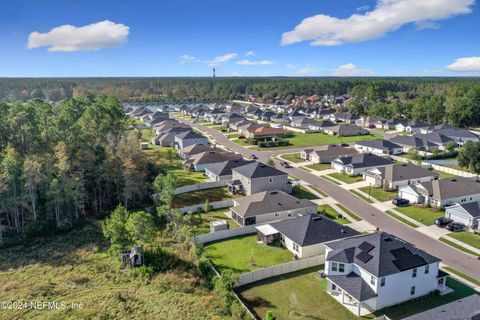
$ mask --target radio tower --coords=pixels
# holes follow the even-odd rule
[[[215,68],[213,68],[213,88],[214,94],[215,96],[216,82],[216,76],[215,72],[216,72]],[[215,99],[216,101],[216,97],[214,97]]]

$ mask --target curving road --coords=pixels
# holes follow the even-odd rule
[[[278,169],[288,173],[288,174],[317,187],[324,191],[338,202],[354,212],[364,220],[386,232],[390,233],[415,245],[419,248],[441,259],[442,262],[476,279],[480,279],[480,260],[473,257],[444,244],[421,233],[412,228],[407,226],[353,195],[353,194],[337,185],[303,170],[295,168],[288,169],[278,166],[279,161],[275,160]],[[186,120],[180,120],[202,131],[207,133],[218,143],[235,152],[245,156],[256,155],[260,161],[265,162],[274,154],[299,151],[305,148],[288,149],[288,151],[263,151],[251,150],[241,146],[231,141],[222,133],[214,129]]]

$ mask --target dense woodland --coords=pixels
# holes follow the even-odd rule
[[[422,120],[432,124],[445,123],[463,126],[480,126],[480,82],[478,78],[289,78],[285,77],[259,78],[218,78],[214,80],[210,78],[38,78],[22,79],[18,78],[0,79],[0,100],[12,102],[39,99],[55,102],[72,98],[89,98],[101,94],[113,95],[126,102],[175,102],[212,101],[254,98],[259,102],[271,102],[279,100],[289,100],[298,96],[350,94],[352,98],[348,106],[349,111],[359,115],[379,115],[388,118],[394,116],[403,117],[410,120]]]

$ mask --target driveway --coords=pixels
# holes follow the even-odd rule
[[[362,200],[354,196],[353,194],[341,187],[304,170],[296,168],[286,169],[280,166],[280,161],[274,160],[277,168],[293,176],[319,188],[327,193],[338,202],[354,212],[368,223],[375,226],[388,233],[390,233],[415,245],[419,248],[441,259],[446,264],[476,279],[480,279],[480,260],[474,258],[440,242],[416,230],[405,225]],[[262,151],[250,150],[238,145],[231,141],[219,131],[185,120],[181,120],[209,134],[220,144],[222,144],[234,152],[247,156],[254,154],[264,163],[274,154],[283,153],[294,152],[294,149],[270,151]],[[300,150],[304,148],[297,148]]]

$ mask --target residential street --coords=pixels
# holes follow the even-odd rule
[[[364,220],[386,232],[393,234],[440,258],[446,264],[476,279],[480,279],[480,260],[459,251],[429,237],[405,225],[372,206],[341,187],[304,170],[296,168],[286,169],[280,166],[280,161],[275,160],[278,169],[288,173],[288,174],[317,187],[324,191],[337,201],[360,216]],[[214,129],[184,120],[179,120],[187,123],[200,130],[207,133],[219,144],[223,145],[229,149],[245,156],[249,156],[255,154],[261,162],[266,162],[271,155],[290,152],[297,152],[305,148],[298,148],[270,151],[257,151],[243,147],[231,141],[222,133]]]

